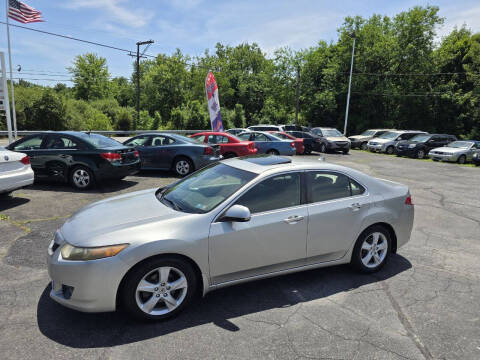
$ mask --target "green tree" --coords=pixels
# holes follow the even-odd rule
[[[110,96],[110,76],[105,58],[100,57],[93,53],[85,53],[87,54],[77,56],[73,62],[73,66],[68,68],[68,70],[72,75],[74,83],[74,89],[76,98],[88,101],[93,100],[106,98]]]

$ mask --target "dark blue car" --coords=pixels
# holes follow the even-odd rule
[[[170,133],[146,133],[134,137],[124,142],[124,145],[134,147],[139,151],[141,162],[141,169],[172,170],[178,175],[183,177],[192,172],[211,163],[221,159],[220,151],[218,146],[213,146],[199,142],[191,138],[176,134]]]
[[[293,156],[296,152],[295,145],[293,141],[285,140],[279,138],[267,132],[253,131],[249,131],[237,135],[240,139],[245,140],[253,141],[255,144],[255,146],[258,150],[258,154],[284,155]]]

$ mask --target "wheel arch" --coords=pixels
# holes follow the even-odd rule
[[[174,169],[174,165],[177,159],[178,160],[180,158],[184,158],[188,159],[191,163],[193,168],[192,171],[194,171],[196,170],[195,163],[192,158],[188,155],[182,154],[176,154],[172,160],[171,167],[171,169]]]
[[[153,259],[171,258],[175,258],[186,262],[190,264],[194,270],[198,283],[198,290],[205,294],[207,289],[206,288],[208,285],[208,278],[204,278],[203,274],[200,268],[196,262],[191,258],[185,255],[176,253],[164,253],[150,256],[141,260],[131,267],[123,276],[117,288],[115,301],[116,309],[119,309],[121,306],[121,300],[120,295],[128,275],[136,268],[149,261]]]

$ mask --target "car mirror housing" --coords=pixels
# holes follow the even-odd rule
[[[224,213],[219,219],[218,221],[223,222],[247,222],[250,220],[251,216],[250,210],[246,207],[241,205],[236,204],[231,207],[226,211]]]

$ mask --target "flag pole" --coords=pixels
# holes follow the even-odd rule
[[[6,8],[6,15],[7,37],[8,47],[9,65],[10,79],[11,97],[12,105],[13,123],[14,137],[16,141],[17,139],[17,130],[16,113],[15,106],[14,91],[14,87],[12,69],[11,47],[10,43],[9,20],[8,14],[9,10],[9,0],[5,0]]]

